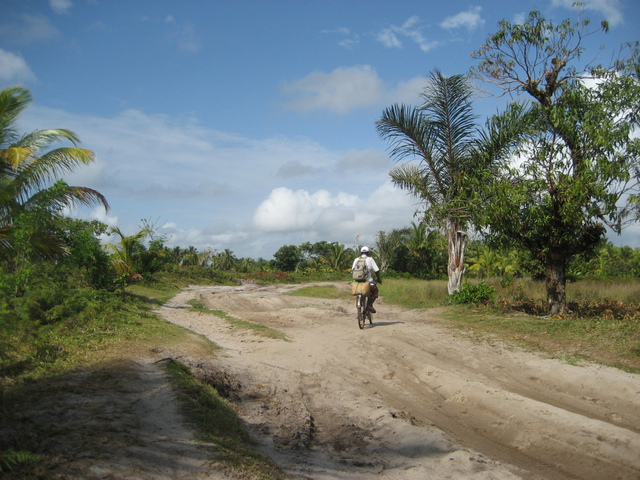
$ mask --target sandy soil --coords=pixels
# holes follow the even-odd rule
[[[191,287],[157,310],[163,318],[211,339],[223,348],[214,358],[203,358],[197,349],[175,351],[155,350],[146,358],[126,359],[53,380],[40,402],[42,406],[24,414],[20,424],[46,426],[61,441],[43,448],[55,461],[47,467],[62,479],[142,479],[146,480],[242,478],[220,468],[184,425],[161,364],[165,357],[178,358],[215,383],[219,391],[235,402],[261,449],[295,479],[333,480],[516,479],[640,479],[640,376],[596,365],[573,366],[494,341],[475,341],[435,320],[438,310],[407,310],[378,301],[373,325],[358,329],[353,301],[314,299],[285,294],[299,287],[246,285],[239,287]],[[231,327],[223,318],[188,311],[187,300],[199,298],[210,308],[247,321],[262,323],[286,333],[289,341],[268,339],[246,330]]]
[[[373,325],[359,331],[352,302],[283,295],[298,286],[247,286],[192,288],[181,293],[159,311],[164,318],[209,338],[225,349],[213,364],[200,364],[205,368],[218,369],[231,379],[228,393],[238,402],[243,416],[266,452],[296,478],[361,480],[371,478],[394,479],[636,479],[640,478],[640,376],[596,365],[573,366],[496,342],[472,341],[432,320],[437,311],[404,309],[378,302]],[[290,341],[266,339],[244,330],[234,329],[218,317],[190,313],[180,308],[189,298],[199,298],[211,309],[221,310],[234,317],[274,327],[286,333]]]

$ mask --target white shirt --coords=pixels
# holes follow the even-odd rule
[[[359,258],[365,258],[365,264],[367,268],[368,276],[368,282],[374,282],[373,276],[373,272],[378,272],[379,268],[373,258],[363,253],[360,257],[356,257],[353,262],[351,271],[353,271]]]

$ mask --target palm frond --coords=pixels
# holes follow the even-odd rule
[[[32,209],[38,207],[45,208],[51,212],[60,213],[65,207],[74,207],[82,205],[87,206],[102,206],[108,210],[109,206],[105,197],[97,191],[88,187],[74,186],[69,186],[63,181],[58,181],[52,186],[46,189],[42,189],[31,196],[24,202],[23,206],[27,209]]]
[[[21,87],[10,87],[0,90],[0,147],[13,143],[18,137],[14,125],[16,118],[31,102],[32,98],[29,91]]]

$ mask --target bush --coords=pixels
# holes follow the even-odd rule
[[[470,285],[472,284],[464,284],[459,291],[452,293],[451,298],[452,302],[456,304],[486,304],[493,303],[495,300],[496,291],[494,287],[487,284],[483,281],[478,284]]]

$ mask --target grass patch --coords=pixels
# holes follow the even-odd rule
[[[280,331],[264,325],[246,321],[228,315],[224,312],[219,310],[212,310],[206,307],[200,300],[193,299],[186,302],[191,305],[191,310],[213,315],[217,316],[225,320],[234,327],[238,328],[251,330],[260,335],[269,338],[289,341],[285,334]]]
[[[430,308],[439,307],[447,304],[449,296],[447,290],[447,281],[443,280],[433,280],[429,281],[416,279],[384,279],[383,285],[379,287],[380,295],[384,297],[385,302],[402,306],[406,308]]]
[[[167,370],[170,375],[172,384],[178,392],[182,412],[190,423],[195,427],[197,439],[211,444],[215,447],[217,460],[236,474],[240,472],[244,474],[243,478],[256,478],[266,480],[277,480],[287,478],[274,462],[261,454],[255,449],[254,444],[231,405],[222,398],[214,388],[201,382],[191,374],[190,370],[184,364],[175,361],[167,362]]]
[[[159,305],[164,304],[174,296],[181,291],[181,287],[177,285],[158,282],[146,282],[139,284],[134,284],[127,287],[127,294],[136,296],[143,299],[149,299],[153,303]]]
[[[615,367],[633,373],[640,373],[640,325],[636,322],[615,319],[597,318],[542,317],[523,314],[505,313],[490,307],[449,306],[440,316],[449,324],[459,328],[475,338],[498,339],[514,343],[526,348],[541,351],[572,364],[581,360],[585,360]]]
[[[544,283],[526,279],[507,280],[492,279],[486,282],[497,290],[495,302],[480,306],[451,305],[444,281],[437,281],[394,279],[386,280],[380,289],[385,302],[409,308],[424,308],[445,307],[438,315],[445,323],[465,331],[469,336],[488,340],[497,339],[516,343],[523,347],[544,352],[572,364],[585,360],[615,367],[634,373],[640,373],[640,305],[637,301],[640,296],[640,280],[626,279],[599,281],[592,279],[567,284],[567,297],[573,314],[550,317],[546,316],[546,296]],[[469,284],[480,284],[480,280],[471,280]]]

